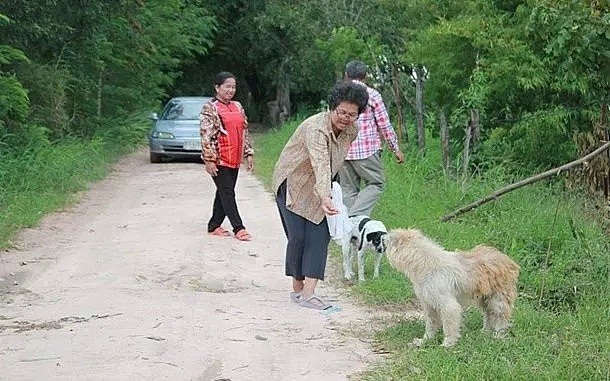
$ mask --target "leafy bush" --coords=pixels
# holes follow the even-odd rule
[[[572,129],[570,125],[571,114],[563,108],[556,108],[526,115],[512,126],[494,129],[483,143],[475,159],[485,168],[491,168],[501,164],[510,168],[517,173],[530,173],[541,168],[548,169],[564,164],[575,159],[576,151],[572,137]]]
[[[29,103],[26,91],[18,80],[13,76],[3,75],[0,71],[0,126],[5,126],[9,120],[16,122],[23,122],[26,118],[29,111]]]

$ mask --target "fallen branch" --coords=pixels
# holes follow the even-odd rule
[[[442,217],[440,221],[444,222],[448,221],[459,215],[475,208],[483,204],[496,199],[500,196],[511,191],[554,175],[558,175],[563,172],[569,171],[575,167],[584,163],[596,156],[602,153],[610,148],[610,142],[606,142],[596,150],[581,158],[571,162],[523,180],[519,181],[508,186],[500,189],[485,197]]]

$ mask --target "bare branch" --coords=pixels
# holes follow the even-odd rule
[[[508,186],[495,191],[491,194],[470,204],[442,217],[440,221],[444,222],[448,221],[461,214],[471,210],[483,204],[496,199],[500,196],[511,191],[554,175],[558,175],[563,172],[568,171],[579,165],[584,163],[596,156],[602,153],[610,148],[610,142],[606,142],[604,144],[594,151],[579,159],[531,177],[512,184]]]

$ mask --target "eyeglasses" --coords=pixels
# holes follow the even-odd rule
[[[359,118],[357,117],[360,116],[356,113],[357,114],[347,112],[347,111],[337,108],[334,111],[335,113],[339,118],[346,119],[353,121],[354,121]]]

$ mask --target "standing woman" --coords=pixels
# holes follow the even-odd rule
[[[285,146],[275,166],[273,177],[273,187],[280,216],[288,241],[286,251],[285,274],[292,277],[292,286],[291,299],[304,307],[324,310],[331,306],[314,293],[318,280],[323,280],[324,276],[330,237],[326,215],[336,215],[338,211],[331,198],[331,180],[342,166],[351,142],[356,138],[358,132],[354,122],[367,106],[368,94],[363,86],[350,81],[343,81],[336,84],[332,89],[329,100],[330,110],[313,115],[299,125]]]
[[[202,159],[207,173],[211,175],[216,186],[216,190],[212,215],[208,223],[208,234],[219,236],[230,236],[230,233],[221,226],[226,216],[231,224],[236,238],[242,241],[250,241],[252,238],[245,228],[238,210],[235,195],[235,188],[242,157],[246,157],[248,170],[253,170],[253,149],[248,135],[247,120],[243,107],[239,102],[232,100],[236,90],[236,80],[234,75],[228,72],[220,72],[215,76],[213,84],[216,92],[215,97],[203,105],[200,115],[200,130],[202,149]]]

